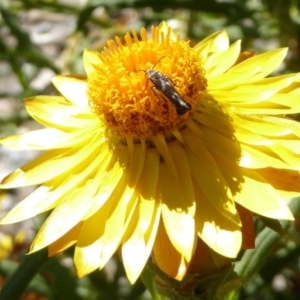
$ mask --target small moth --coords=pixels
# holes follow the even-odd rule
[[[178,115],[182,115],[191,109],[191,105],[184,100],[175,88],[173,83],[169,77],[165,75],[161,72],[153,69],[158,64],[160,60],[167,56],[163,56],[157,61],[151,69],[143,70],[137,70],[145,72],[150,81],[153,83],[152,90],[154,94],[158,97],[162,97],[170,101],[175,107]]]

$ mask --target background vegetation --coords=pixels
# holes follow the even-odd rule
[[[24,107],[23,98],[40,94],[56,94],[50,81],[54,74],[84,73],[82,62],[82,53],[85,48],[101,50],[108,39],[118,36],[122,37],[127,31],[158,24],[164,20],[183,36],[196,42],[216,31],[226,29],[232,41],[243,39],[243,49],[258,52],[288,46],[290,50],[287,59],[279,72],[283,73],[300,71],[299,47],[300,43],[300,0],[294,0],[156,0],[0,0],[0,136],[28,131],[39,126],[29,118]],[[21,299],[102,300],[144,300],[151,299],[140,280],[131,287],[126,278],[121,263],[116,258],[110,262],[104,270],[95,272],[81,280],[77,278],[72,261],[72,249],[57,257],[47,259],[45,252],[38,253],[33,264],[29,257],[25,257],[34,234],[46,216],[42,216],[28,222],[12,226],[2,226],[0,232],[0,281],[5,282],[19,267],[18,274],[32,279]],[[300,246],[299,240],[300,220],[298,216],[293,227],[289,229],[287,237],[281,239],[262,264],[260,273],[253,276],[245,287],[230,295],[230,299],[252,300],[257,299],[267,300],[280,299],[292,300],[300,299],[300,266],[299,262]],[[36,154],[8,150],[0,147],[0,178]],[[29,193],[32,189],[20,189],[0,192],[0,208],[2,214]],[[263,225],[257,221],[257,231],[261,232]]]

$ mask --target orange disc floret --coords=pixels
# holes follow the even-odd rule
[[[202,97],[207,85],[201,60],[191,47],[187,41],[181,41],[178,35],[176,39],[172,39],[170,29],[165,33],[156,27],[152,27],[152,38],[148,38],[145,28],[140,31],[141,41],[135,31],[125,36],[124,46],[119,38],[108,41],[108,47],[98,54],[99,60],[93,64],[94,71],[88,74],[88,96],[93,112],[101,117],[102,121],[110,128],[114,130],[124,137],[133,137],[146,138],[161,133],[166,133],[174,128],[178,128],[191,114]],[[173,91],[192,109],[181,115],[177,113],[175,105],[170,100],[168,95],[161,92],[151,80],[145,71],[152,69],[164,76],[160,78],[173,87]]]

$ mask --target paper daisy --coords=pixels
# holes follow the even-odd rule
[[[163,23],[160,27],[153,27],[149,37],[145,29],[125,35],[124,41],[118,38],[108,41],[108,46],[101,52],[85,51],[83,59],[87,76],[57,76],[52,80],[61,96],[38,96],[25,99],[29,115],[48,128],[2,139],[1,143],[6,146],[27,149],[46,150],[44,154],[18,169],[2,180],[1,188],[12,188],[30,185],[41,185],[3,218],[2,225],[24,220],[47,211],[52,211],[32,243],[31,252],[48,247],[50,256],[56,254],[75,244],[74,260],[79,276],[83,276],[105,265],[115,252],[119,250],[129,281],[135,282],[150,257],[167,275],[180,280],[186,273],[200,237],[213,251],[233,259],[242,247],[253,247],[252,213],[276,219],[294,219],[285,202],[285,197],[289,197],[300,191],[300,138],[300,125],[284,115],[300,112],[300,91],[299,76],[295,74],[265,78],[283,62],[288,49],[280,49],[257,55],[241,52],[239,41],[230,45],[225,31],[215,33],[192,48]]]

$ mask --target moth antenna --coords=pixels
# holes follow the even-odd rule
[[[166,55],[164,56],[163,56],[157,61],[156,62],[153,66],[149,69],[148,70],[154,69],[157,64],[164,58],[168,57],[171,58],[171,56]],[[142,70],[140,69],[135,71],[137,72],[141,71],[146,73],[146,70]]]
[[[166,55],[164,56],[163,56],[153,65],[151,69],[154,69],[157,64],[164,58],[167,57],[172,58],[170,56]]]

